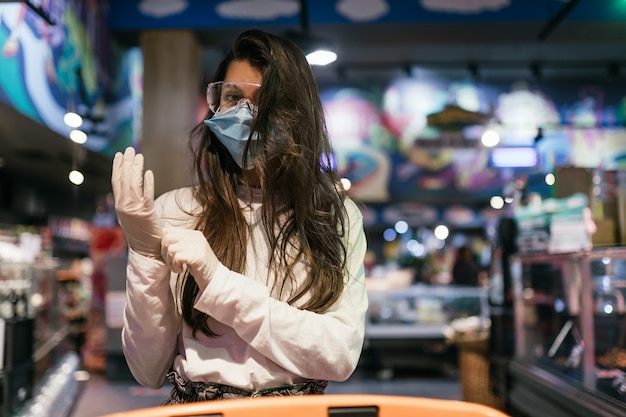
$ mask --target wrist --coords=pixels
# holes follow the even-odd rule
[[[131,251],[138,255],[143,257],[152,259],[163,263],[164,262],[161,254],[157,253],[152,250],[147,250],[139,248],[136,248],[129,244],[128,246],[130,250]]]
[[[208,265],[204,265],[203,267],[196,270],[195,268],[191,269],[190,270],[199,288],[200,292],[204,292],[210,283],[214,276],[218,268],[222,264],[218,261],[214,264]]]

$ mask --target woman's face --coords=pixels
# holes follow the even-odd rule
[[[233,61],[229,66],[224,79],[224,86],[221,93],[221,104],[226,104],[229,102],[237,101],[244,99],[253,104],[254,104],[262,79],[262,73],[253,67],[246,61]],[[246,182],[253,186],[260,187],[260,181],[256,169],[243,171]]]

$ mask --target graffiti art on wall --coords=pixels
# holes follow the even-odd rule
[[[46,8],[54,25],[49,24],[22,2],[0,4],[0,101],[12,107],[63,136],[68,136],[69,129],[62,120],[68,110],[78,111],[88,121],[84,127],[87,131],[89,138],[85,146],[99,152],[108,153],[133,142],[136,138],[127,126],[133,124],[137,109],[136,102],[132,95],[137,89],[131,89],[129,78],[133,73],[133,58],[124,56],[120,58],[122,70],[116,72],[122,80],[108,80],[103,75],[103,71],[92,45],[93,37],[86,26],[85,19],[79,12],[86,7],[97,7],[90,2],[50,1]],[[124,63],[128,70],[124,71]]]
[[[488,198],[502,193],[502,189],[514,176],[527,171],[551,172],[557,167],[566,165],[612,169],[626,169],[626,131],[624,127],[624,105],[626,98],[609,85],[561,84],[555,83],[540,87],[525,81],[516,81],[506,85],[481,85],[470,80],[448,80],[434,77],[430,78],[403,77],[376,89],[366,89],[353,87],[325,89],[322,96],[330,135],[339,163],[340,174],[352,181],[352,196],[366,202],[385,202],[438,199],[442,197],[460,199]],[[533,147],[539,156],[536,166],[504,169],[493,166],[490,149],[482,145],[480,139],[487,129],[497,132],[500,138],[499,147]]]

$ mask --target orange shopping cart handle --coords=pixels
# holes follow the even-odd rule
[[[210,401],[146,408],[111,414],[102,417],[419,417],[423,416],[434,417],[508,417],[507,414],[485,405],[461,401],[405,396],[353,394],[326,394],[319,395],[243,398]]]

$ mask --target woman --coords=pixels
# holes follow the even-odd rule
[[[130,148],[114,157],[112,181],[118,219],[128,242],[127,295],[122,336],[124,354],[135,379],[144,386],[158,388],[168,379],[175,386],[165,404],[244,396],[323,393],[328,381],[345,381],[355,370],[362,348],[367,301],[363,268],[366,246],[361,213],[342,188],[330,160],[331,152],[315,78],[304,56],[294,44],[256,29],[241,34],[218,68],[206,94],[209,106],[206,120],[195,127],[190,137],[197,185],[171,191],[154,200],[154,181],[152,171],[143,172],[143,156]]]

